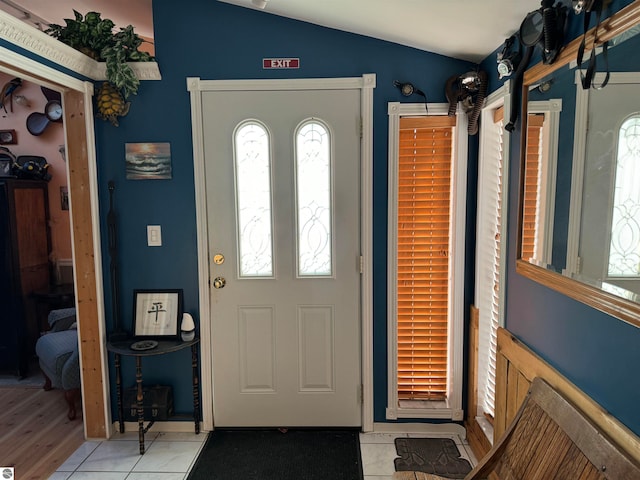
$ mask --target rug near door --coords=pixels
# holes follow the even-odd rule
[[[470,462],[460,456],[460,452],[453,440],[440,438],[395,438],[396,451],[399,456],[394,461],[396,471],[417,471],[453,479],[463,479],[472,469]]]
[[[358,430],[276,430],[217,430],[211,432],[187,480],[202,480],[206,479],[227,480],[361,480],[363,477],[360,456]]]

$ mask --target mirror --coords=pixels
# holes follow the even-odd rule
[[[554,64],[537,64],[524,74],[522,98],[522,139],[517,272],[584,303],[640,327],[640,183],[640,60],[636,53],[640,47],[640,4],[634,2],[603,22],[598,31],[598,44],[608,40],[608,61],[611,74],[607,85],[601,89],[582,89],[581,72],[576,68],[575,61],[581,37],[564,47]],[[597,56],[597,71],[606,69],[603,54]],[[604,81],[604,73],[598,73],[593,83],[596,87]],[[593,28],[586,38],[587,49],[593,44]]]

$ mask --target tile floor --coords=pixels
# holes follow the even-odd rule
[[[398,456],[396,452],[394,442],[395,438],[415,437],[442,438],[450,438],[454,440],[462,457],[470,461],[471,465],[475,466],[477,462],[466,440],[455,434],[430,433],[372,433],[360,434],[360,444],[364,477],[364,480],[391,480],[395,471],[394,464],[394,459]]]
[[[196,435],[192,433],[160,433],[148,432],[145,438],[146,454],[139,456],[137,431],[116,435],[108,441],[87,441],[51,476],[49,480],[185,480],[207,438],[205,434]],[[369,433],[360,435],[364,480],[391,480],[394,470],[394,460],[397,456],[393,439],[400,437],[429,437],[450,438],[455,441],[462,456],[475,465],[477,461],[465,440],[454,434],[432,433]]]
[[[123,434],[115,434],[109,441],[87,441],[70,457],[59,468],[49,479],[54,480],[184,480],[191,469],[206,439],[206,434],[182,433],[162,433],[148,432],[145,436],[145,445],[146,451],[143,456],[139,455],[138,432],[131,432]]]

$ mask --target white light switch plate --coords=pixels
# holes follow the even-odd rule
[[[161,225],[147,225],[147,236],[148,246],[162,246],[161,229]]]

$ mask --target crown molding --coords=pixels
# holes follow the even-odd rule
[[[0,38],[54,63],[93,80],[106,80],[106,67],[104,62],[98,62],[41,31],[23,22],[3,11],[0,11]],[[131,62],[131,66],[140,80],[160,80],[161,77],[157,62]]]
[[[147,80],[162,80],[157,62],[128,62],[128,65],[132,68],[138,79],[142,81]],[[96,64],[95,77],[90,77],[96,80],[106,80],[106,64],[103,62],[96,62],[88,57],[87,58]]]

